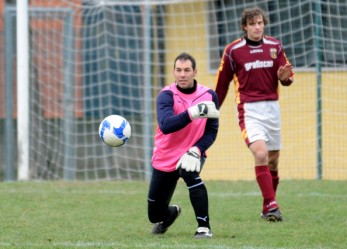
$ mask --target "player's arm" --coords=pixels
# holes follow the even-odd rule
[[[282,85],[287,86],[291,85],[293,82],[293,76],[294,74],[292,69],[292,65],[288,63],[283,66],[280,66],[277,72],[278,78],[280,81]]]
[[[234,73],[231,67],[231,59],[228,54],[226,49],[223,54],[217,75],[215,91],[218,97],[219,102],[219,106],[221,107],[227,95],[229,89],[230,83],[233,79]]]
[[[219,119],[208,119],[206,125],[205,130],[203,136],[199,139],[195,145],[196,146],[198,147],[202,155],[205,155],[205,151],[215,142],[218,132],[219,124]],[[209,91],[212,94],[213,100],[218,110],[219,108],[218,97],[214,91]]]
[[[192,171],[200,172],[201,168],[201,162],[200,160],[201,156],[206,156],[206,151],[214,142],[217,136],[219,124],[219,119],[208,119],[205,128],[203,136],[198,140],[196,144],[192,147],[181,157],[176,166],[176,169],[180,168],[184,169],[189,172],[194,172]],[[217,108],[219,108],[218,105],[217,95],[211,90],[213,98],[213,102],[214,102]]]
[[[179,130],[187,126],[192,120],[200,118],[216,119],[219,118],[219,112],[216,108],[214,101],[203,101],[189,108],[185,111],[179,114],[175,115],[173,108],[174,105],[173,94],[171,91],[163,91],[158,94],[156,105],[157,107],[157,118],[158,124],[161,130],[164,134],[168,134]]]
[[[279,54],[279,64],[281,65],[278,70],[277,73],[278,79],[281,83],[284,86],[288,86],[292,84],[294,80],[294,74],[292,66],[288,60],[284,51],[283,52],[283,47],[282,47]]]
[[[158,95],[156,100],[156,104],[157,120],[160,130],[165,134],[173,133],[187,126],[192,121],[187,111],[181,113],[177,115],[175,115],[173,108],[174,105],[173,94],[172,92],[167,90],[168,91],[161,91]]]

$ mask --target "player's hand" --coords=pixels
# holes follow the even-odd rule
[[[288,63],[288,64],[283,65],[285,66],[280,66],[277,72],[278,78],[281,82],[285,82],[288,81],[293,74],[292,65]]]
[[[219,118],[219,112],[216,108],[215,103],[212,101],[204,101],[187,109],[192,119],[205,118],[210,118],[215,119]]]
[[[176,170],[177,169],[181,168],[186,170],[188,172],[192,172],[197,171],[195,172],[200,172],[201,165],[200,156],[200,151],[198,147],[194,146],[195,147],[191,147],[188,152],[187,152],[181,157],[176,166]]]

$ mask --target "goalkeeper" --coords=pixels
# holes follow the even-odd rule
[[[148,218],[153,224],[152,234],[164,234],[180,214],[181,210],[178,205],[169,205],[179,178],[183,179],[188,189],[190,201],[193,207],[198,227],[195,233],[194,238],[211,238],[212,234],[209,221],[208,198],[207,190],[201,178],[200,173],[206,158],[206,150],[212,145],[216,138],[219,124],[219,116],[217,96],[213,90],[199,84],[195,79],[197,72],[195,59],[187,53],[182,53],[175,59],[173,73],[175,78],[175,82],[161,90],[156,99],[156,105],[158,126],[155,137],[155,142],[152,159],[153,170],[150,183],[148,197]]]

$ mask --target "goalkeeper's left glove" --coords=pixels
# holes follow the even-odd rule
[[[186,170],[188,172],[192,172],[197,171],[195,172],[200,172],[201,165],[200,156],[200,151],[198,147],[194,146],[195,147],[192,147],[181,157],[176,166],[176,170],[177,169],[181,168]]]
[[[203,101],[196,105],[192,106],[189,109],[188,107],[188,111],[192,119],[205,118],[210,118],[215,119],[219,118],[219,110],[217,110],[215,103],[212,101]]]

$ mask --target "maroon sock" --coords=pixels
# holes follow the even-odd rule
[[[279,185],[279,180],[278,171],[270,171],[271,175],[272,175],[272,179],[273,189],[275,193],[276,194],[278,183]]]
[[[268,204],[275,201],[275,193],[273,187],[272,181],[272,177],[268,166],[267,165],[264,165],[260,166],[256,166],[255,168],[256,178],[263,197],[264,199],[264,210]]]

